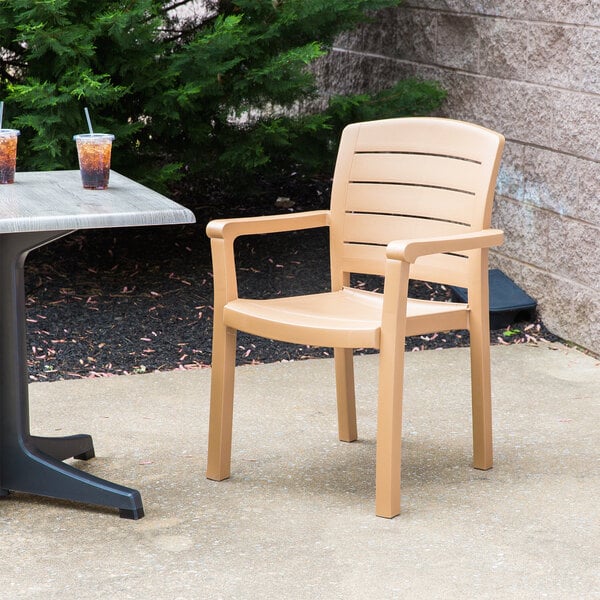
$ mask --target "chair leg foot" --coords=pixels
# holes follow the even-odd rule
[[[376,494],[376,503],[375,510],[376,516],[390,519],[395,517],[400,514],[401,510],[400,491],[400,473],[391,473],[385,474],[381,473],[382,469],[378,466],[377,471]]]
[[[400,510],[384,510],[378,511],[376,508],[376,516],[382,518],[392,519],[399,515],[400,514]]]
[[[212,481],[218,482],[226,480],[230,478],[230,473],[223,475],[214,472],[208,469],[207,468],[206,474],[206,478]]]

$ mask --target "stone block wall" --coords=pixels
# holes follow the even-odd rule
[[[440,115],[475,122],[503,133],[508,138],[497,188],[493,225],[506,231],[506,243],[491,256],[491,264],[501,269],[537,300],[543,321],[555,334],[600,354],[600,0],[407,0],[401,7],[380,12],[374,22],[338,39],[334,52],[316,67],[323,94],[374,91],[409,75],[439,81],[449,94]]]

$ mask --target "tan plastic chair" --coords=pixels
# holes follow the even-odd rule
[[[472,124],[447,119],[422,117],[393,119],[352,124],[343,131],[334,176],[330,209],[273,216],[215,220],[207,225],[213,256],[215,298],[207,478],[220,481],[230,476],[236,331],[240,330],[263,337],[305,345],[334,347],[339,433],[341,441],[357,440],[352,348],[379,348],[380,356],[376,467],[376,514],[391,518],[400,513],[402,399],[405,336],[459,329],[470,329],[474,465],[478,469],[492,468],[492,443],[488,295],[488,248],[503,242],[503,231],[489,229],[495,184],[504,142],[502,135]],[[237,236],[296,230],[326,226],[330,229],[331,292],[310,295],[260,300],[238,298],[233,245]],[[407,299],[409,278],[468,288],[468,304]],[[383,294],[350,288],[350,273],[385,275]]]

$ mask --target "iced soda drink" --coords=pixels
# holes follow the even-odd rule
[[[17,139],[20,133],[20,130],[8,129],[0,129],[0,184],[10,184],[14,183],[15,169],[16,163]]]
[[[82,179],[83,187],[87,189],[106,189],[108,186],[110,169],[112,142],[115,139],[113,134],[93,133],[95,134],[79,134],[74,136],[77,147],[80,170]]]

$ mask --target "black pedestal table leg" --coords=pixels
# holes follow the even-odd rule
[[[9,233],[0,235],[0,496],[12,491],[17,491],[116,508],[122,517],[134,519],[140,518],[144,515],[141,497],[138,491],[106,481],[61,462],[63,458],[73,457],[87,459],[95,456],[91,436],[83,434],[61,438],[49,438],[30,435],[29,410],[23,265],[29,251],[69,233],[55,232]]]
[[[93,442],[91,436],[86,434],[79,434],[77,435],[61,437],[49,437],[31,436],[30,438],[33,446],[45,454],[50,456],[56,459],[61,460],[72,457],[82,460],[88,460],[95,457]]]

